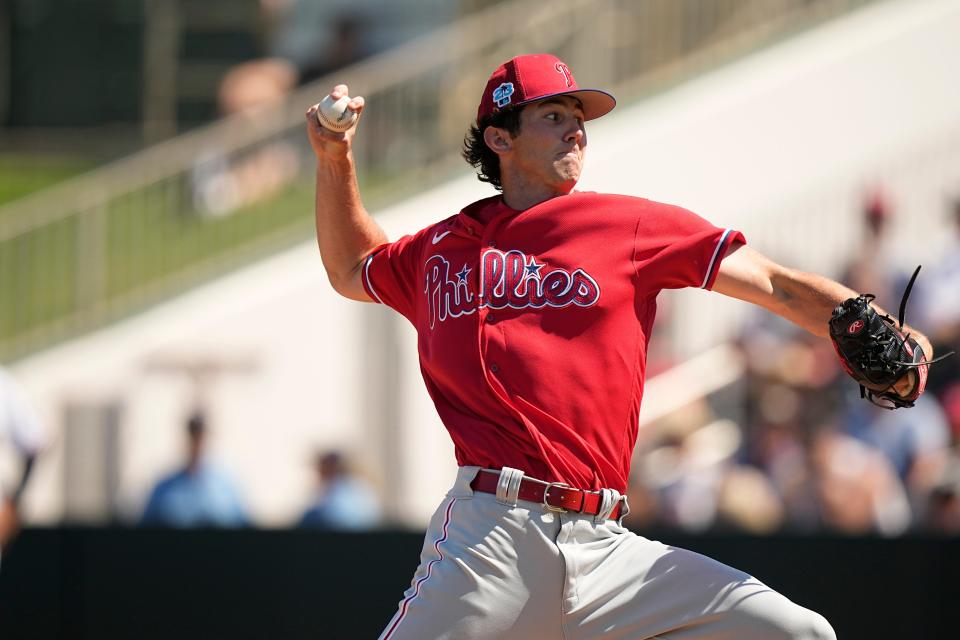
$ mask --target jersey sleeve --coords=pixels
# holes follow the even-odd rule
[[[691,287],[711,289],[717,276],[719,265],[728,249],[733,242],[746,243],[745,238],[741,232],[728,228],[717,227],[701,217],[683,208],[670,205],[657,204],[653,208],[641,214],[635,239],[635,263],[639,282],[655,294],[658,290]]]
[[[375,302],[389,306],[415,324],[415,303],[419,289],[419,277],[420,263],[419,259],[421,232],[413,236],[405,236],[394,242],[384,244],[378,247],[368,256],[363,265],[362,280],[365,291]]]
[[[0,442],[6,436],[21,455],[26,456],[35,456],[48,445],[48,433],[44,423],[36,412],[34,408],[27,400],[22,390],[5,371],[0,370]]]

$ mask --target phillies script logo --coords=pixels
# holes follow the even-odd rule
[[[555,64],[556,71],[564,75],[565,81],[567,87],[572,87],[574,83],[573,79],[572,74],[566,64],[559,62]]]
[[[479,304],[468,279],[471,269],[465,263],[451,279],[451,264],[444,258],[436,254],[427,260],[424,267],[426,295],[431,329],[448,318],[470,314],[482,306],[494,309],[511,308],[515,309],[552,307],[561,308],[570,306],[589,307],[597,303],[600,296],[600,286],[590,275],[580,268],[570,271],[560,268],[546,271],[547,265],[537,263],[536,258],[515,250],[504,252],[489,248],[483,254],[481,260]]]

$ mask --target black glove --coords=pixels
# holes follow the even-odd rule
[[[882,407],[889,409],[911,407],[925,389],[929,365],[952,354],[952,352],[928,362],[926,356],[917,341],[903,331],[903,318],[907,297],[920,270],[919,266],[909,281],[902,300],[897,324],[888,316],[879,314],[869,303],[876,297],[871,294],[864,294],[846,300],[833,311],[829,324],[830,336],[844,369],[860,386],[861,396]],[[905,376],[910,376],[913,383],[908,395],[901,395],[894,390],[894,385]]]

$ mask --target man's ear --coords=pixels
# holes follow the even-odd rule
[[[499,154],[509,151],[512,147],[512,139],[506,129],[490,126],[488,126],[483,133],[484,142],[490,149]]]

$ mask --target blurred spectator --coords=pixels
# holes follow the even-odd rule
[[[947,343],[955,342],[960,336],[960,298],[957,294],[960,289],[960,195],[956,195],[949,203],[949,240],[940,259],[935,264],[925,267],[917,283],[916,300],[916,312],[923,323],[929,337],[936,342]]]
[[[20,527],[20,502],[34,467],[35,460],[46,444],[48,435],[46,429],[31,405],[27,401],[23,392],[6,370],[0,367],[0,443],[8,443],[16,453],[18,459],[22,460],[22,467],[17,474],[18,478],[10,491],[0,491],[0,553],[9,546]],[[6,478],[4,473],[0,480]]]
[[[851,400],[849,408],[842,414],[845,432],[882,453],[888,460],[907,489],[915,508],[922,511],[928,495],[940,476],[949,456],[950,435],[947,421],[943,411],[932,394],[925,394],[918,399],[915,406],[907,410],[886,410],[856,398]]]
[[[877,298],[877,303],[884,308],[896,310],[902,294],[902,289],[906,282],[905,278],[893,267],[891,237],[888,233],[893,215],[893,209],[888,196],[879,188],[875,188],[866,195],[861,213],[863,228],[862,241],[852,261],[845,266],[840,281],[859,293],[873,293]]]
[[[810,473],[804,435],[805,427],[797,423],[753,425],[750,430],[751,440],[749,447],[753,460],[767,475],[784,504],[784,527],[795,530],[815,530],[819,525],[815,499],[808,489]]]
[[[399,45],[423,33],[447,24],[461,12],[460,3],[447,0],[409,0],[401,4],[391,0],[327,0],[323,3],[312,0],[261,0],[262,11],[267,22],[276,25],[269,32],[266,56],[237,66],[229,71],[222,82],[220,93],[220,107],[229,113],[259,106],[283,96],[296,86],[308,82],[370,55]]]
[[[960,443],[960,373],[941,389],[941,402],[947,418],[953,444]],[[960,355],[954,357],[960,358]]]
[[[238,527],[248,524],[248,518],[236,486],[231,476],[208,460],[205,454],[205,447],[208,434],[204,415],[197,411],[188,418],[186,431],[187,439],[187,458],[183,468],[160,481],[152,491],[142,518],[142,524],[185,528],[194,527]]]
[[[203,216],[213,218],[224,217],[238,210],[274,196],[291,183],[300,171],[301,159],[293,146],[283,140],[260,145],[230,159],[221,151],[213,149],[205,151],[198,156],[191,173],[194,209]]]
[[[317,454],[314,463],[318,486],[314,501],[304,514],[300,522],[300,527],[334,530],[364,530],[376,527],[381,522],[381,509],[378,499],[367,483],[351,472],[341,453],[334,451]]]
[[[821,528],[849,535],[879,534],[889,536],[901,535],[910,525],[911,514],[905,491],[891,465],[880,453],[830,426],[817,428],[812,435],[809,451],[810,474],[805,489],[809,490],[815,502]]]
[[[945,467],[929,496],[924,525],[927,530],[948,535],[960,535],[960,458],[954,457]]]
[[[918,278],[911,306],[914,311],[914,322],[925,331],[933,344],[937,356],[952,351],[960,352],[960,193],[949,202],[950,239],[941,258],[934,264],[925,267]],[[953,356],[931,367],[928,388],[946,401],[952,390],[960,393],[960,356]],[[955,431],[955,436],[960,436],[960,431]]]
[[[636,531],[654,528],[659,524],[661,508],[658,495],[652,483],[647,481],[636,468],[643,462],[634,464],[634,470],[631,474],[626,495],[629,509],[622,521],[624,525]],[[639,459],[643,461],[643,454]]]
[[[720,489],[718,505],[717,527],[758,535],[771,534],[781,529],[785,521],[785,506],[769,478],[757,468],[745,465],[737,465],[729,470]]]
[[[266,56],[233,66],[221,79],[218,95],[219,112],[225,116],[253,112],[280,101],[297,87],[354,62],[403,43],[453,20],[460,12],[460,3],[447,0],[415,0],[401,3],[390,0],[261,0],[264,21],[275,26],[269,30]],[[286,140],[273,140],[231,155],[215,148],[206,150],[196,161],[191,177],[195,211],[205,216],[222,217],[275,195],[295,179],[303,165],[298,146]],[[384,144],[385,132],[377,138]]]
[[[821,506],[821,513],[827,526],[845,533],[863,533],[870,532],[893,536],[904,533],[910,525],[911,513],[905,490],[889,461],[880,453],[836,431],[824,430],[816,436],[811,452],[814,468],[818,473],[817,487]],[[859,515],[856,506],[859,502],[867,511]]]

